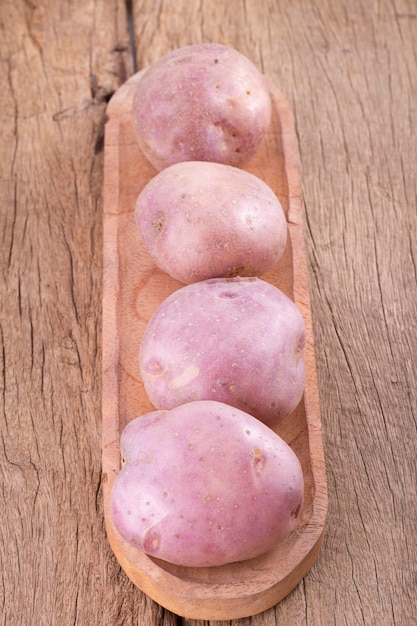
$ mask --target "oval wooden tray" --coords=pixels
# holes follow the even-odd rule
[[[247,169],[264,180],[279,197],[287,216],[289,239],[283,258],[263,278],[283,290],[297,305],[304,316],[307,332],[307,381],[304,395],[295,413],[276,430],[292,447],[302,463],[305,481],[305,502],[297,527],[286,540],[272,551],[255,559],[220,567],[204,568],[180,567],[150,558],[126,543],[114,528],[109,509],[110,492],[121,465],[119,438],[124,426],[132,419],[153,409],[146,395],[140,377],[138,362],[139,343],[146,324],[159,303],[181,285],[156,268],[143,248],[134,220],[134,205],[140,190],[157,173],[140,152],[135,140],[131,120],[132,93],[141,75],[137,72],[118,90],[109,103],[105,131],[104,198],[103,355],[102,406],[103,429],[102,456],[105,523],[110,544],[121,566],[132,581],[153,599],[172,612],[189,618],[209,620],[226,620],[254,615],[276,604],[296,586],[314,562],[321,546],[327,511],[327,492],[308,287],[299,184],[298,150],[292,114],[285,98],[271,85],[273,116],[270,131],[259,152]]]

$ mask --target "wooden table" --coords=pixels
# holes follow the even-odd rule
[[[417,593],[416,504],[417,454],[415,371],[417,348],[417,223],[416,190],[417,154],[417,3],[412,0],[306,0],[302,1],[136,0],[130,15],[120,0],[2,0],[0,4],[0,214],[1,250],[0,317],[1,523],[0,532],[2,623],[8,626],[58,626],[208,624],[178,617],[155,604],[130,583],[111,552],[104,529],[101,476],[101,333],[103,132],[107,100],[131,74],[177,46],[213,40],[233,46],[253,60],[286,93],[295,114],[301,156],[305,225],[329,494],[328,526],[318,560],[298,587],[277,606],[257,616],[233,621],[235,626],[374,625],[414,625]]]

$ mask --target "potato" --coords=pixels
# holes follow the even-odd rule
[[[136,222],[146,249],[158,267],[183,283],[190,283],[213,277],[250,276],[259,276],[272,266],[282,255],[287,241],[287,225],[285,215],[278,198],[269,186],[256,176],[236,167],[215,163],[189,161],[175,164],[163,170],[148,183],[139,195],[135,210]]]
[[[295,409],[302,395],[305,383],[305,330],[303,318],[295,304],[277,288],[259,278],[236,278],[232,279],[210,279],[188,285],[179,289],[162,302],[151,318],[145,330],[140,347],[139,363],[145,390],[156,409],[170,409],[186,402],[198,400],[217,400],[244,410],[273,427]]]
[[[216,401],[201,401],[186,404],[169,411],[156,411],[131,421],[122,433],[121,444],[124,465],[114,484],[111,496],[111,514],[116,527],[125,540],[145,553],[176,564],[195,567],[214,566],[251,558],[267,552],[285,538],[294,527],[303,502],[303,474],[298,458],[286,442],[259,421],[244,412]]]
[[[220,44],[206,43],[180,48],[166,55],[146,70],[137,87],[133,102],[133,122],[138,143],[144,154],[156,169],[160,170],[174,163],[191,160],[219,162],[239,166],[246,164],[257,151],[269,127],[271,116],[271,101],[266,79],[246,57],[232,48]]]

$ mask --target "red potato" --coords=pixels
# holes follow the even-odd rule
[[[287,225],[285,215],[278,198],[269,186],[256,176],[236,167],[215,163],[189,161],[175,164],[165,169],[153,178],[144,188],[137,199],[135,212],[137,225],[145,247],[157,266],[181,282],[190,283],[213,277],[249,276],[259,276],[272,266],[282,255],[287,241]]]
[[[241,409],[251,414],[272,428],[294,410],[299,402],[305,386],[305,328],[302,316],[295,304],[276,287],[258,278],[237,278],[233,279],[210,279],[182,287],[162,302],[148,323],[140,346],[139,363],[145,390],[156,409],[169,409],[187,402],[198,400],[217,400]]]
[[[150,162],[159,170],[177,162],[196,160],[219,162],[239,166],[246,164],[257,151],[269,127],[271,116],[271,103],[269,91],[265,78],[248,58],[232,48],[220,44],[206,43],[180,48],[166,55],[146,70],[138,85],[133,102],[133,121],[139,146]]]
[[[111,514],[117,529],[128,542],[145,553],[176,564],[195,567],[214,566],[252,558],[273,548],[293,530],[303,502],[303,474],[298,458],[290,447],[270,429],[248,414],[224,404],[212,401],[187,403],[170,411],[156,411],[134,420],[127,425],[121,437],[121,452],[124,458],[124,465],[114,484],[111,496]]]

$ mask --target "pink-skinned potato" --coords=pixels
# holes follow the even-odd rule
[[[156,409],[168,409],[194,400],[216,400],[246,411],[269,426],[274,427],[293,412],[300,400],[305,387],[305,327],[303,318],[297,306],[278,288],[259,278],[236,278],[209,279],[181,287],[161,303],[147,324],[139,349],[140,372],[147,394]]]
[[[115,526],[126,541],[144,553],[178,565],[194,567],[216,566],[252,558],[267,552],[283,540],[294,528],[303,503],[304,482],[300,462],[288,444],[270,429],[247,413],[216,401],[200,401],[186,404],[169,411],[155,411],[131,421],[122,433],[121,448],[124,464],[113,486],[111,497],[111,513]]]
[[[247,57],[230,47],[214,43],[205,43],[183,47],[170,52],[146,69],[136,88],[133,101],[133,123],[138,143],[143,153],[156,169],[160,170],[174,163],[191,160],[200,160],[225,163],[241,167],[247,163],[257,151],[270,125],[271,113],[271,99],[265,77]]]
[[[264,273],[282,256],[287,240],[287,225],[285,215],[278,198],[269,186],[257,176],[235,167],[218,163],[189,161],[172,165],[157,174],[144,188],[138,196],[135,209],[136,222],[145,248],[157,266],[179,281],[185,283],[200,281],[211,277],[258,276]]]

